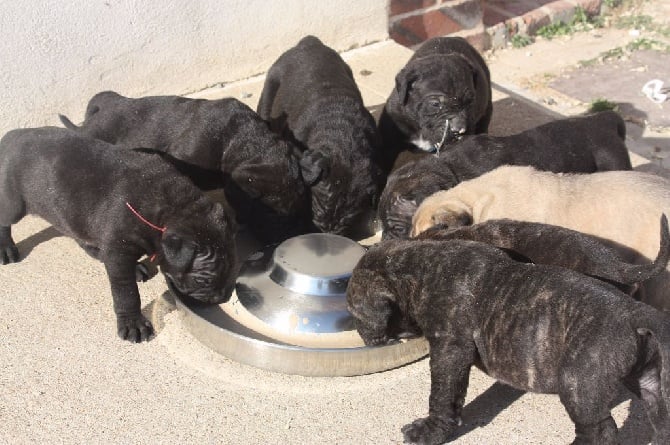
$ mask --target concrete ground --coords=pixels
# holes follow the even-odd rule
[[[145,313],[152,318],[159,332],[151,341],[137,345],[117,339],[108,282],[103,266],[90,258],[71,240],[60,236],[42,220],[28,216],[13,228],[23,261],[0,267],[0,444],[311,444],[401,444],[401,426],[427,414],[430,383],[428,361],[424,359],[390,371],[357,377],[315,378],[278,374],[239,364],[203,347],[182,325],[180,316],[162,296],[167,287],[160,276],[140,285]],[[492,134],[510,134],[554,119],[561,114],[575,114],[583,111],[587,101],[553,88],[548,82],[579,66],[578,61],[591,59],[634,38],[628,31],[613,28],[551,41],[539,41],[525,48],[502,50],[487,56],[495,87]],[[568,444],[573,438],[573,426],[556,395],[525,394],[497,383],[473,368],[461,429],[453,444]],[[367,105],[378,111],[393,86],[394,75],[411,55],[411,51],[387,40],[344,54],[356,75]],[[642,444],[650,441],[650,427],[640,402],[623,394],[613,412],[623,444]],[[648,158],[632,154],[636,168],[663,172],[660,158],[653,158],[654,147],[668,143],[668,133],[661,127],[652,134],[632,120],[629,143]],[[260,77],[196,94],[201,97],[235,96],[255,107],[263,83]],[[600,83],[626,76],[628,72],[614,71]],[[646,2],[667,10],[668,1]]]

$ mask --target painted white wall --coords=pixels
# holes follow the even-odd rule
[[[303,35],[314,34],[336,50],[341,51],[387,38],[387,0],[32,0],[28,1],[0,0],[0,135],[13,128],[59,124],[56,113],[65,113],[75,122],[81,121],[89,98],[99,91],[112,90],[133,97],[146,95],[185,94],[219,83],[226,83],[264,72],[283,51],[294,45]]]

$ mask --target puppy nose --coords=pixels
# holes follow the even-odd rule
[[[460,135],[465,134],[466,130],[466,129],[465,125],[460,125],[457,123],[453,124],[455,123],[450,122],[449,126],[449,130],[454,134]]]
[[[467,120],[462,118],[461,116],[453,116],[448,122],[449,131],[453,134],[461,135],[465,133],[467,129]]]

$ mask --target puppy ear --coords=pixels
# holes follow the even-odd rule
[[[404,67],[396,76],[395,82],[396,84],[396,91],[402,104],[406,105],[409,93],[414,83],[420,78],[419,73],[417,73],[415,69]]]
[[[306,150],[300,160],[301,173],[304,181],[307,185],[311,186],[328,175],[330,166],[330,158],[318,151],[314,150]]]
[[[238,228],[234,209],[230,206],[225,198],[225,195],[221,196],[216,196],[216,198],[209,198],[214,201],[214,205],[212,209],[212,214],[215,220],[221,221],[221,223],[226,225],[227,229],[233,233],[237,232]],[[209,193],[207,196],[210,197]]]
[[[185,270],[193,261],[195,254],[195,244],[180,237],[179,235],[166,233],[161,240],[163,255],[166,261],[174,268],[181,271]]]
[[[238,167],[231,173],[231,179],[248,195],[254,199],[261,197],[274,188],[277,183],[276,178],[278,173],[278,169],[276,165],[264,164],[250,164]]]

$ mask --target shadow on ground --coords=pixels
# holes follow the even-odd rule
[[[17,243],[18,248],[22,259],[28,256],[33,249],[39,245],[52,239],[59,237],[64,235],[59,232],[52,226],[50,226],[32,235]]]

